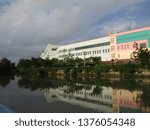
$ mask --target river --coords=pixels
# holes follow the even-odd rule
[[[103,113],[101,112],[110,113],[130,113],[137,112],[135,113],[144,112],[150,112],[150,82],[143,82],[143,80],[131,79],[133,80],[121,79],[117,79],[85,78],[66,78],[62,77],[42,78],[22,78],[18,76],[0,76],[0,108],[2,104],[3,105],[17,113]]]

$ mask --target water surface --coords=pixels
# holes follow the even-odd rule
[[[18,113],[39,113],[37,112],[44,113],[65,113],[69,112],[76,113],[109,112],[120,112],[118,113],[127,112],[150,112],[150,85],[149,80],[143,82],[143,80],[133,80],[113,79],[87,78],[62,78],[58,77],[50,78],[34,78],[36,79],[28,78],[24,78],[13,76],[0,76],[0,104],[5,106],[14,111]]]

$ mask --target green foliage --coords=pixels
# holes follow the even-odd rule
[[[138,59],[136,59],[140,61],[142,66],[146,68],[150,68],[150,51],[148,49],[144,49],[142,48],[138,50],[138,54],[137,55]]]
[[[78,66],[83,66],[84,60],[80,58],[76,57],[75,61],[75,65]]]
[[[114,65],[113,67],[114,71],[119,71],[122,78],[123,77],[134,77],[136,72],[138,72],[139,68],[140,70],[140,65],[136,63],[137,64],[133,63],[130,62],[126,64],[122,64]]]
[[[11,74],[15,72],[16,70],[15,63],[11,63],[11,61],[6,58],[2,58],[4,59],[1,59],[0,64],[0,75]]]
[[[150,100],[149,102],[150,96],[150,87],[147,85],[141,87],[142,93],[139,93],[137,97],[137,99],[138,103],[140,103],[144,108],[145,106],[145,109],[149,107],[150,107]]]
[[[111,66],[109,65],[96,65],[94,68],[94,72],[99,75],[99,74],[104,73],[108,73],[110,70]]]
[[[101,57],[90,57],[90,58],[94,65],[99,64],[101,60]]]

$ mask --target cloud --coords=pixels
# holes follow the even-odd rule
[[[125,31],[133,29],[137,26],[137,23],[135,21],[131,20],[126,20],[122,19],[124,20],[120,19],[118,21],[114,22],[110,21],[112,22],[109,22],[102,26],[101,31],[100,33],[103,34],[107,34],[107,36],[110,32],[115,33],[123,31]]]
[[[40,55],[40,52],[45,48],[48,43],[55,44],[61,44],[66,42],[73,41],[79,39],[81,40],[88,37],[93,37],[91,36],[96,35],[100,32],[90,33],[96,29],[92,30],[92,25],[98,21],[100,21],[103,17],[112,13],[120,10],[123,8],[145,1],[146,0],[107,0],[103,1],[97,0],[42,0],[15,0],[9,4],[10,0],[7,0],[7,2],[0,2],[0,8],[3,8],[3,10],[0,14],[0,46],[4,46],[8,57],[14,55],[14,56],[23,57],[23,56],[27,57],[31,57],[35,55],[35,54]],[[11,47],[18,50],[26,52],[26,53],[15,55],[18,53],[14,51],[9,51],[12,49],[7,49],[7,47]],[[121,30],[121,28],[125,28],[129,26],[122,21],[122,25],[116,26],[116,30]],[[110,26],[108,22],[108,27],[103,27],[103,32],[108,32]],[[132,26],[137,23],[132,22]],[[4,53],[1,53],[2,56],[5,56]],[[32,51],[34,53],[27,53]]]

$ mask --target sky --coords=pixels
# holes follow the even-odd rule
[[[111,32],[115,33],[116,32],[126,31],[132,29],[150,26],[150,8],[150,0],[0,0],[0,59],[4,57],[8,58],[9,60],[17,62],[19,59],[23,58],[40,57],[41,52],[46,48],[47,44],[55,44],[59,45],[70,44],[76,42],[107,36]]]

